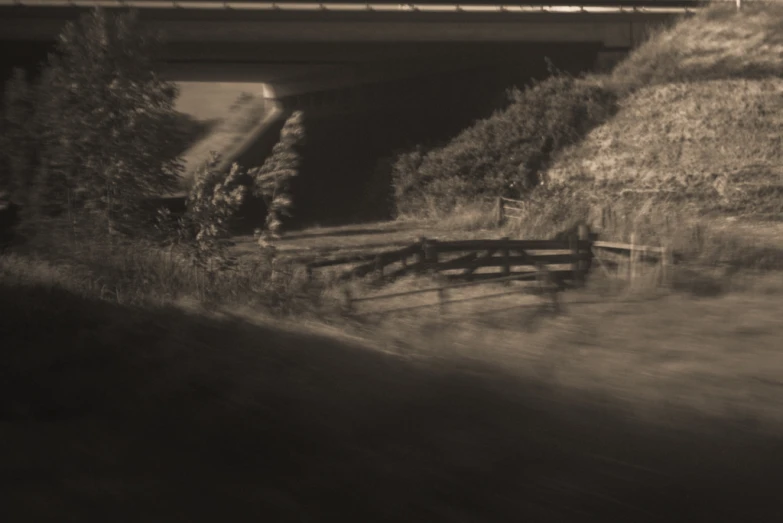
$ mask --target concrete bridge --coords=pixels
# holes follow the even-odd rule
[[[546,6],[523,2],[512,5],[433,3],[425,4],[373,3],[231,2],[152,0],[0,0],[0,52],[7,68],[42,60],[64,25],[95,5],[109,9],[136,8],[143,24],[162,33],[166,42],[163,54],[164,74],[174,82],[253,82],[266,100],[266,114],[239,145],[224,153],[225,164],[258,165],[268,153],[286,116],[294,109],[304,109],[312,132],[301,183],[313,187],[312,200],[300,199],[305,207],[314,208],[331,198],[324,195],[336,185],[323,181],[341,172],[354,187],[373,170],[379,158],[414,143],[447,137],[492,109],[489,99],[502,94],[505,88],[526,83],[531,78],[546,75],[545,56],[561,69],[573,72],[595,68],[618,59],[640,42],[649,30],[698,9],[696,1],[581,1],[575,6],[553,0]],[[354,191],[347,199],[362,199],[361,192]],[[385,110],[382,116],[366,114],[379,109]]]
[[[0,37],[10,55],[24,53],[52,42],[65,23],[92,6],[137,9],[144,24],[163,33],[167,43],[164,59],[168,64],[167,73],[172,80],[248,81],[265,83],[268,98],[281,99],[312,92],[414,76],[479,64],[510,63],[546,47],[563,50],[589,45],[598,56],[618,55],[634,47],[650,29],[677,16],[693,12],[697,4],[692,1],[602,1],[581,0],[581,5],[537,5],[526,3],[511,5],[429,3],[425,4],[376,3],[228,2],[151,0],[0,0]],[[24,41],[28,50],[17,50]]]

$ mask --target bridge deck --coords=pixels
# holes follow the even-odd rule
[[[141,19],[150,27],[162,31],[169,42],[229,42],[234,43],[311,42],[600,42],[606,47],[626,48],[633,46],[644,26],[663,22],[678,14],[692,12],[693,0],[679,2],[646,0],[647,7],[639,7],[644,2],[619,0],[611,7],[598,2],[580,1],[578,6],[494,5],[419,4],[302,3],[298,2],[214,2],[155,0],[0,0],[0,32],[3,40],[30,41],[53,41],[67,20],[72,20],[85,8],[98,5],[106,7],[138,7]]]

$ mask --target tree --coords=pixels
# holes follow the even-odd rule
[[[269,238],[278,238],[282,216],[291,216],[290,212],[293,202],[290,193],[290,182],[298,175],[301,158],[301,148],[304,144],[305,136],[302,111],[295,111],[286,121],[282,128],[279,141],[273,148],[271,154],[261,166],[249,170],[248,174],[253,180],[253,195],[262,198],[267,207],[267,214],[264,233]]]
[[[64,28],[58,39],[55,53],[49,55],[40,84],[37,109],[42,163],[38,181],[40,202],[68,212],[77,207],[102,216],[110,233],[119,225],[129,225],[136,219],[144,201],[150,198],[174,191],[178,186],[182,165],[178,156],[183,148],[184,137],[179,130],[174,103],[178,93],[175,85],[162,79],[156,74],[154,58],[161,44],[160,36],[145,30],[140,24],[135,11],[111,16],[97,8]]]

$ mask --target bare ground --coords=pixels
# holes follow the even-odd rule
[[[313,227],[285,234],[275,245],[281,254],[294,259],[308,259],[321,256],[344,256],[362,252],[379,252],[401,248],[412,244],[422,237],[444,240],[448,239],[485,238],[501,237],[501,233],[496,230],[482,230],[467,232],[446,228],[433,221],[412,221],[392,221],[329,227]],[[251,236],[246,235],[233,238],[236,243],[233,251],[239,256],[255,256],[259,251],[258,246]]]

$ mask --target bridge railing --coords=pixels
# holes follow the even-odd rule
[[[703,6],[705,2],[698,0],[580,0],[571,1],[561,0],[518,2],[512,5],[500,4],[458,4],[396,3],[392,2],[382,3],[357,2],[353,3],[313,2],[260,2],[253,0],[242,1],[152,0],[0,0],[0,6],[35,7],[41,8],[52,7],[63,7],[86,8],[92,7],[153,9],[242,10],[274,11],[377,12],[465,13],[495,13],[502,14],[547,12],[556,13],[583,12],[592,13],[641,12],[690,12]]]

